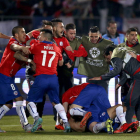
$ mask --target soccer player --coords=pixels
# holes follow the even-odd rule
[[[41,42],[37,44],[33,44],[30,49],[31,53],[34,54],[34,59],[33,59],[36,64],[36,72],[34,76],[36,77],[34,83],[31,88],[27,97],[27,107],[30,113],[35,120],[37,119],[37,121],[35,121],[35,126],[37,127],[33,129],[32,132],[36,131],[38,126],[42,121],[41,118],[39,119],[38,120],[39,116],[36,107],[34,103],[41,102],[42,102],[43,96],[45,93],[46,91],[48,95],[52,104],[62,119],[65,126],[65,131],[68,132],[70,131],[70,127],[68,122],[64,108],[60,103],[59,100],[59,88],[58,79],[56,75],[57,73],[56,68],[57,70],[57,64],[60,66],[64,65],[63,64],[63,60],[62,55],[60,50],[55,44],[51,42],[52,38],[52,33],[50,30],[44,29],[40,32],[39,40],[41,41]],[[31,61],[32,63],[32,60],[25,57],[20,54],[20,52],[16,52],[15,56],[13,56],[19,60],[26,61],[24,62]]]
[[[32,71],[31,67],[29,63],[26,67],[26,78],[29,88],[29,90],[32,85],[33,85],[35,78],[33,75],[35,74],[33,70]],[[42,118],[44,106],[46,99],[46,95],[44,95],[43,100],[42,102],[36,104],[37,108],[37,112],[38,112],[40,117]],[[50,21],[44,20],[42,22],[43,25],[42,26],[43,29],[48,29],[52,30],[52,23]],[[35,31],[37,30],[33,31],[32,30],[32,34],[34,38],[38,38],[40,33],[40,31]],[[40,41],[37,39],[33,39],[32,41],[31,39],[30,45],[33,45],[31,44],[36,43]],[[25,111],[27,117],[29,117],[29,113],[27,107]],[[31,53],[29,56],[30,57],[28,58],[33,60],[33,56]],[[42,131],[43,131],[45,130],[41,127],[37,130]]]
[[[125,39],[124,34],[119,34],[117,31],[117,23],[114,21],[109,21],[107,25],[107,34],[104,34],[102,37],[105,39],[110,40],[113,42],[114,42],[115,45],[118,45],[124,42]]]
[[[114,69],[105,75],[101,75],[100,77],[95,77],[90,80],[107,80],[117,75],[123,70],[123,76],[119,84],[122,85],[126,82],[127,78],[127,77],[131,77],[133,80],[133,81],[129,89],[129,91],[127,95],[126,94],[125,104],[127,108],[126,115],[126,119],[127,123],[131,123],[132,121],[132,117],[134,114],[135,108],[137,108],[136,112],[136,116],[139,122],[140,120],[140,104],[139,106],[140,99],[139,101],[140,97],[139,90],[140,90],[139,85],[140,84],[139,81],[140,81],[139,72],[140,65],[139,61],[132,57],[131,56],[128,51],[132,51],[132,50],[132,48],[128,47],[118,47],[114,49],[114,47],[110,46],[108,46],[105,50],[105,59],[106,57],[107,61],[111,61],[113,68]],[[133,50],[134,53],[136,51],[134,50]]]
[[[12,107],[13,98],[16,102],[16,109],[17,113],[20,118],[21,121],[24,125],[24,130],[28,132],[30,132],[32,128],[29,124],[24,111],[23,105],[23,99],[20,94],[18,89],[15,83],[14,84],[14,79],[15,75],[24,63],[20,61],[18,61],[13,57],[15,53],[15,51],[19,50],[23,52],[24,54],[28,54],[30,53],[29,49],[25,46],[26,41],[29,40],[31,33],[30,33],[26,35],[24,28],[20,26],[17,26],[12,29],[12,33],[13,37],[11,38],[10,39],[8,45],[7,45],[0,63],[0,90],[1,88],[0,96],[0,104],[4,104],[3,105],[0,109],[0,120]]]
[[[105,123],[99,124],[96,123],[98,122],[102,122],[107,121],[106,124],[111,121],[106,119],[110,118],[109,117],[109,115],[111,119],[114,119],[116,115],[116,113],[118,117],[122,125],[122,126],[119,130],[115,131],[115,133],[119,133],[126,132],[127,129],[133,124],[126,124],[125,116],[123,113],[123,107],[120,105],[114,106],[116,107],[111,107],[105,91],[103,87],[93,84],[85,83],[84,84],[76,86],[75,86],[71,88],[63,94],[62,102],[66,112],[68,112],[69,107],[70,105],[70,115],[73,116],[84,116],[84,118],[81,122],[81,126],[85,125],[85,124],[87,120],[90,116],[89,111],[92,112],[92,120],[90,117],[88,124],[87,124],[89,129],[92,133],[93,132],[93,128],[92,131],[91,131],[91,127],[92,129],[94,126],[94,131],[97,125],[98,128],[102,129],[106,126]],[[79,126],[80,125],[75,124],[74,126],[72,123],[71,126],[72,128],[76,126],[77,129]],[[110,129],[109,127],[107,131],[110,133],[112,133],[111,127]],[[124,109],[124,113],[126,111],[125,107]],[[82,129],[79,128],[80,131],[84,130]],[[70,120],[70,124],[72,121],[73,120]],[[94,125],[95,125],[96,125],[95,128]],[[87,112],[88,110],[88,114]]]
[[[105,49],[107,45],[114,43],[112,42],[104,39],[100,37],[100,32],[98,27],[96,26],[95,26],[89,29],[89,36],[83,36],[82,38],[82,42],[81,42],[88,54],[87,58],[86,59],[82,57],[81,56],[78,68],[78,74],[85,75],[88,77],[87,80],[87,82],[94,83],[101,86],[105,88],[106,92],[108,91],[108,85],[106,81],[88,81],[89,77],[96,77],[106,73],[109,71],[109,66],[106,62],[103,54],[102,53],[104,49]]]

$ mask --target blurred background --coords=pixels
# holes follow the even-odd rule
[[[90,27],[93,26],[98,26],[100,30],[101,34],[106,34],[107,22],[114,19],[117,23],[117,29],[119,33],[125,33],[128,28],[133,27],[137,27],[140,32],[140,0],[0,0],[0,32],[10,36],[12,35],[11,32],[13,27],[19,25],[23,26],[27,32],[37,28],[41,27],[42,20],[50,20],[54,18],[59,18],[63,20],[64,26],[68,23],[75,23],[78,36],[87,35]],[[17,73],[15,81],[19,88],[24,97],[28,94],[28,87],[27,83],[25,79],[25,67]],[[118,80],[114,78],[110,80],[109,89],[108,95],[112,106],[118,103],[121,103],[120,98],[120,91],[115,95],[115,84]],[[74,74],[75,78],[74,79],[74,84],[76,85],[85,82],[85,77],[77,74],[77,70],[75,67]],[[9,40],[4,39],[0,39],[0,60],[4,50]],[[46,107],[50,108],[48,105]],[[48,113],[51,114],[52,112]]]

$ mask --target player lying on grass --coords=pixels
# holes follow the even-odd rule
[[[78,115],[79,116],[85,116],[85,117],[82,122],[83,123],[86,117],[86,121],[88,117],[90,117],[89,112],[93,112],[92,115],[87,124],[88,129],[92,132],[94,132],[93,129],[93,127],[96,133],[95,127],[99,128],[99,126],[102,130],[107,124],[108,126],[108,130],[107,128],[108,133],[113,133],[112,127],[111,126],[112,122],[111,120],[107,120],[109,118],[114,119],[116,115],[119,119],[122,125],[122,126],[119,131],[114,132],[117,133],[127,132],[130,128],[136,127],[136,124],[127,124],[125,119],[125,115],[123,114],[123,107],[120,105],[116,105],[118,106],[111,107],[108,99],[107,94],[104,88],[100,86],[94,84],[84,83],[84,84],[76,86],[71,88],[63,94],[62,102],[66,112],[68,112],[68,108],[70,104],[71,105],[70,114],[72,116]],[[68,121],[70,121],[71,126],[74,130],[81,131],[85,130],[85,128],[80,128],[79,125],[73,123],[72,118]],[[102,123],[98,124],[98,122],[104,122],[102,125]],[[81,126],[83,126],[83,125],[81,122]],[[127,110],[125,109],[124,109],[125,112]]]
[[[31,50],[31,54],[34,54],[34,59],[33,59],[36,65],[35,81],[31,88],[29,92],[26,100],[27,102],[27,107],[32,117],[36,120],[34,129],[32,129],[32,132],[35,132],[40,124],[42,123],[42,119],[40,118],[39,117],[36,106],[34,103],[42,102],[44,94],[47,93],[52,104],[57,111],[58,113],[61,117],[63,121],[65,128],[65,132],[70,132],[70,126],[68,122],[64,108],[61,104],[59,100],[59,87],[57,73],[56,68],[57,70],[57,65],[62,66],[63,64],[63,60],[61,52],[59,47],[57,47],[52,41],[51,43],[52,37],[52,31],[47,29],[42,29],[44,30],[41,30],[39,38],[40,42],[34,43],[36,44],[31,45],[30,52]],[[21,54],[21,52],[16,52],[14,56],[17,59],[21,61],[26,61],[24,62],[31,61],[31,62],[33,61],[29,59]],[[40,119],[35,119],[38,118]]]

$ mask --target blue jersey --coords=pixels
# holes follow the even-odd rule
[[[120,35],[115,38],[111,38],[106,34],[105,34],[101,37],[103,38],[111,41],[114,42],[115,45],[118,45],[124,42],[125,40],[124,34],[117,34]]]

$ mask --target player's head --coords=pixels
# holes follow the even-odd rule
[[[66,37],[69,41],[73,41],[76,35],[76,28],[75,24],[71,23],[70,23],[68,24],[67,24],[65,28],[66,30]]]
[[[89,33],[89,38],[91,42],[95,44],[95,42],[96,44],[99,39],[100,35],[99,28],[96,26],[94,26],[90,28]]]
[[[112,54],[114,49],[116,48],[116,45],[115,45],[111,44],[113,45],[109,45],[105,48],[104,52],[104,56],[107,62],[110,63]]]
[[[107,30],[109,34],[109,35],[114,36],[116,35],[117,29],[117,23],[114,21],[109,21],[107,25]]]
[[[54,19],[51,21],[53,26],[53,33],[55,37],[62,37],[63,35],[63,33],[65,29],[64,30],[64,25],[62,21],[62,20],[55,18],[57,19]]]
[[[138,40],[137,35],[138,31],[137,28],[133,27],[131,28],[129,28],[126,32],[126,37],[129,44],[135,44],[137,41]]]
[[[53,37],[52,32],[52,31],[48,29],[43,29],[40,31],[39,40],[40,41],[52,41],[52,35]]]
[[[42,22],[42,26],[44,29],[48,29],[53,31],[52,22],[51,21],[43,20]]]
[[[12,30],[12,34],[20,43],[25,42],[26,38],[26,36],[25,29],[21,26],[15,26]]]

